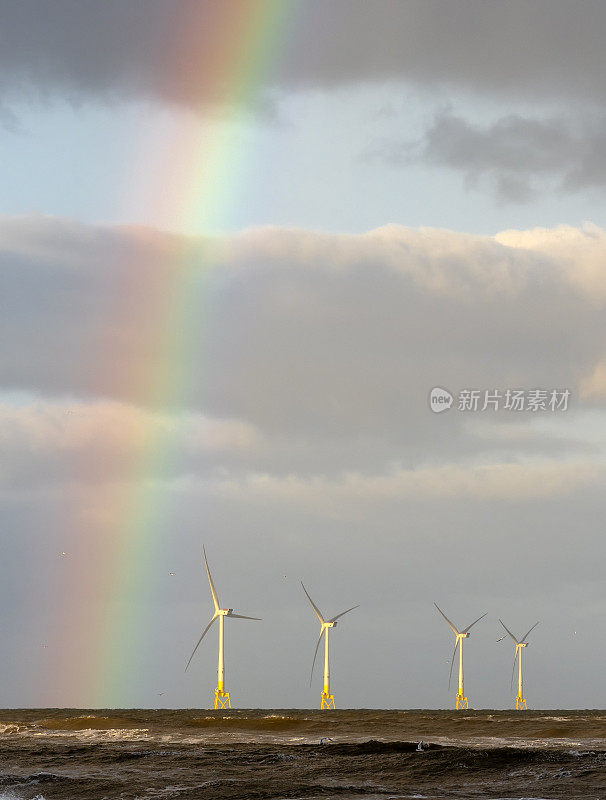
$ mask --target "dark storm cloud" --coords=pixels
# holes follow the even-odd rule
[[[427,85],[439,84],[482,92],[507,94],[518,98],[536,96],[602,101],[606,93],[606,53],[602,45],[606,26],[606,6],[600,2],[512,1],[500,3],[480,0],[411,0],[407,2],[347,0],[300,0],[289,4],[284,20],[264,2],[255,3],[261,16],[269,14],[267,28],[279,24],[273,62],[265,80],[265,89],[281,89],[327,87],[370,81],[405,80]],[[221,48],[245,26],[250,3],[237,0],[181,0],[177,3],[153,0],[4,0],[1,6],[0,86],[6,96],[66,95],[72,98],[148,98],[197,106],[213,101],[224,88],[217,79],[226,55]]]

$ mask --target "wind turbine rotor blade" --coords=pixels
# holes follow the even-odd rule
[[[499,617],[499,621],[503,627],[516,644],[516,645],[520,643],[510,630],[506,627],[502,620]]]
[[[473,622],[465,629],[461,633],[466,633],[478,622],[487,615],[488,612],[486,612]]]
[[[320,611],[311,598],[304,585],[301,580],[301,584],[305,593],[307,596],[313,608],[321,623],[321,624],[325,624],[325,620],[322,615]]]
[[[228,615],[225,615],[231,618],[235,618],[260,621],[263,619],[261,618],[257,618],[236,614],[232,613]]]
[[[334,622],[339,618],[353,610],[358,607],[359,607],[359,604],[358,604],[335,616],[328,621],[330,622]]]
[[[312,684],[313,673],[314,669],[319,646],[325,631],[323,627],[315,649],[310,676],[310,688]]]
[[[459,638],[457,638],[451,662],[449,677],[448,689],[450,690],[452,674],[455,658],[457,650],[458,647],[460,642]]]
[[[459,632],[454,625],[446,616],[437,605],[434,601],[434,605],[450,627],[457,636],[459,635]]]
[[[212,596],[215,607],[215,611],[219,610],[220,606],[218,597],[211,575],[205,551],[205,547],[203,545],[203,551],[205,564],[210,586]]]
[[[524,636],[521,641],[524,642],[525,642],[531,632],[539,623],[538,620]]]
[[[209,623],[204,630],[193,651],[189,659],[185,668],[186,672],[198,648],[204,637],[214,622],[218,617],[218,615],[214,615]]]
[[[513,688],[513,683],[514,681],[516,664],[519,652],[519,646],[517,645],[516,647],[513,665],[512,672],[510,687]]]

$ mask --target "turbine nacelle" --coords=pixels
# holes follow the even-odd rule
[[[535,623],[524,635],[519,641],[510,630],[505,625],[500,618],[499,621],[506,632],[514,642],[516,646],[516,649],[520,647],[524,647],[528,646],[528,642],[525,641],[529,635],[539,623]]]
[[[231,609],[219,609],[216,611],[216,615],[219,616],[228,616],[233,614],[233,609],[229,608]]]
[[[468,638],[470,637],[470,633],[466,632],[467,633],[462,633],[458,634],[458,638],[462,639],[464,638]]]
[[[335,627],[338,623],[334,621],[328,621],[323,624],[323,627],[327,628],[331,628]]]

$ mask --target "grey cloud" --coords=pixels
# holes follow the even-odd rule
[[[444,166],[460,172],[471,186],[485,181],[502,201],[521,203],[531,200],[536,193],[549,189],[576,191],[596,188],[603,190],[606,185],[606,122],[602,120],[537,119],[513,115],[506,116],[489,125],[475,124],[451,113],[440,113],[418,143],[390,141],[368,148],[365,158],[377,158],[396,166],[421,160],[430,165]]]
[[[428,410],[427,393],[433,385],[445,385],[455,392],[465,388],[571,388],[574,396],[604,358],[601,332],[604,326],[606,287],[598,269],[606,249],[605,235],[598,229],[505,233],[498,239],[430,230],[418,231],[392,226],[358,237],[263,229],[215,242],[213,260],[209,264],[207,242],[160,234],[152,231],[95,227],[49,219],[5,220],[0,227],[3,311],[0,324],[3,340],[11,343],[0,355],[3,387],[41,397],[125,403],[153,411],[163,399],[155,400],[158,381],[167,368],[178,393],[172,397],[177,430],[182,409],[217,419],[241,420],[260,436],[251,446],[217,456],[183,454],[179,469],[207,472],[210,463],[238,471],[315,474],[319,462],[328,475],[351,469],[382,473],[391,463],[409,467],[436,457],[448,461],[479,452],[505,455],[585,449],[587,444],[552,440],[548,433],[529,444],[470,429],[463,414],[435,418]],[[14,447],[8,460],[16,477],[44,473],[54,455],[41,451],[34,470],[28,445],[24,465]],[[96,440],[89,470],[103,478],[113,455]],[[187,295],[182,297],[176,276],[187,276]],[[176,324],[177,340],[167,334],[167,325]],[[174,309],[166,298],[182,298]]]
[[[228,239],[207,263],[207,243],[190,239],[185,252],[179,237],[143,231],[94,227],[43,219],[5,221],[0,231],[3,269],[3,340],[13,344],[1,354],[4,385],[18,389],[146,402],[147,387],[133,379],[158,359],[157,333],[167,321],[166,291],[174,289],[176,260],[190,279],[190,295],[178,313],[194,312],[188,322],[192,364],[200,363],[200,372],[190,376],[192,404],[208,403],[213,416],[232,416],[277,429],[333,431],[359,429],[377,432],[384,423],[391,427],[396,406],[425,390],[429,373],[452,386],[476,382],[481,365],[482,379],[494,381],[511,372],[520,380],[553,380],[558,369],[573,381],[601,355],[598,334],[605,313],[592,299],[606,294],[592,263],[604,256],[604,235],[598,230],[550,232],[504,235],[504,244],[492,238],[394,226],[356,237],[264,229]],[[214,325],[203,338],[206,320],[194,313],[208,303],[212,297]],[[566,259],[558,256],[567,241]],[[498,352],[498,367],[489,357]]]
[[[407,2],[348,0],[296,0],[281,8],[283,16],[262,0],[252,6],[269,31],[275,31],[276,41],[267,40],[271,67],[265,76],[259,75],[260,91],[326,87],[381,80],[409,80],[424,85],[462,87],[472,91],[507,94],[514,97],[565,97],[575,101],[603,101],[606,83],[606,57],[602,43],[606,22],[606,10],[601,2],[552,1],[488,3],[477,0],[411,0]],[[106,99],[135,97],[196,106],[214,102],[229,88],[229,74],[221,75],[226,56],[216,46],[231,40],[250,12],[250,4],[235,0],[181,0],[177,5],[159,0],[76,0],[6,0],[2,5],[1,85],[5,95],[27,97],[61,94],[76,100],[89,97]]]
[[[559,121],[540,121],[511,116],[499,120],[487,128],[476,127],[457,117],[446,115],[437,118],[431,128],[427,131],[422,156],[428,163],[445,165],[463,172],[468,179],[475,181],[484,176],[493,181],[498,197],[513,201],[526,201],[533,195],[533,179],[538,176],[565,174],[569,169],[570,162],[579,158],[578,144],[566,125]]]

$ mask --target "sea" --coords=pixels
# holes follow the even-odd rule
[[[113,710],[31,709],[0,711],[0,800],[154,800],[158,798],[228,800],[374,800],[463,798],[501,800],[551,800],[557,798],[592,798],[606,800],[606,711],[556,711],[300,710]]]

